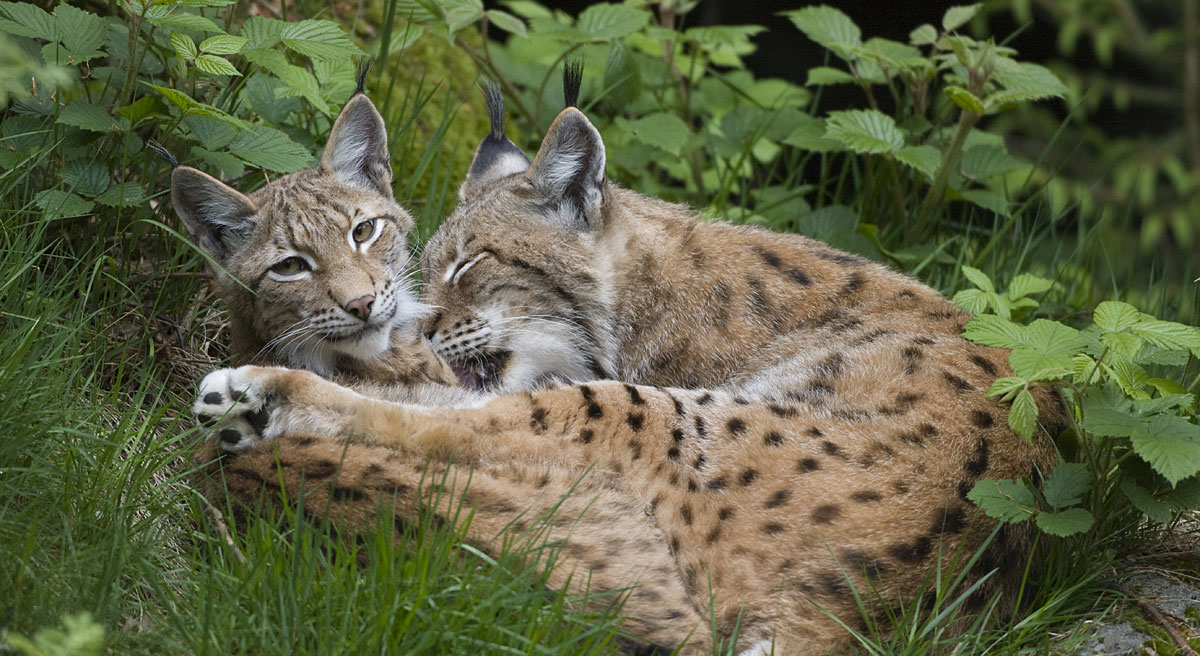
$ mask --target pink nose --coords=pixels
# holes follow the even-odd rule
[[[369,316],[375,299],[375,295],[364,295],[352,301],[345,305],[346,311],[358,318],[365,321]]]

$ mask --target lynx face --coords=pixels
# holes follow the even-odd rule
[[[426,300],[438,310],[423,326],[436,351],[454,367],[464,385],[476,389],[521,390],[554,381],[582,381],[606,376],[613,348],[609,329],[612,264],[598,226],[605,155],[592,126],[555,124],[533,162],[503,135],[501,126],[494,119],[492,134],[482,143],[460,193],[460,203],[424,250],[422,264]],[[594,178],[583,184],[584,175]]]
[[[173,204],[199,245],[225,270],[214,271],[231,311],[235,352],[268,354],[293,365],[328,374],[341,356],[366,361],[387,352],[392,329],[423,315],[425,307],[415,300],[410,279],[410,256],[405,242],[414,220],[393,200],[384,120],[363,94],[348,101],[333,128],[319,167],[285,176],[246,196],[195,169],[180,166],[173,174]]]

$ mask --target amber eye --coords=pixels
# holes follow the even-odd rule
[[[353,239],[356,243],[362,243],[368,240],[374,233],[376,223],[376,219],[371,219],[357,224],[353,229],[351,235]]]
[[[284,259],[272,266],[270,270],[276,274],[285,276],[294,275],[309,270],[309,266],[306,260],[300,257],[292,256]]]

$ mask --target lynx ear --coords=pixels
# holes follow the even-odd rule
[[[391,172],[385,124],[383,119],[369,99],[364,94],[357,94],[349,100],[334,123],[321,160],[321,168],[331,172],[344,183],[377,191],[391,199]]]
[[[478,147],[466,178],[460,188],[458,194],[460,202],[465,201],[475,196],[482,189],[494,181],[525,171],[530,164],[530,160],[524,152],[505,136],[503,124],[504,112],[503,100],[499,85],[492,84],[484,87],[487,111],[491,122],[491,131],[483,140]]]
[[[569,106],[561,112],[550,127],[537,154],[526,175],[533,186],[550,199],[559,203],[557,215],[568,227],[582,230],[598,228],[602,209],[605,178],[605,149],[599,132],[579,110]]]
[[[224,261],[246,241],[254,227],[256,209],[247,197],[216,179],[194,168],[181,166],[174,169],[172,176],[172,204],[188,230],[196,239],[201,247],[218,261]]]

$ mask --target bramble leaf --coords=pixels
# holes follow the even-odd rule
[[[964,275],[973,285],[982,290],[988,292],[996,292],[995,288],[992,282],[988,276],[978,269],[969,266],[963,265],[961,269]]]
[[[73,193],[57,189],[48,189],[35,194],[34,203],[43,210],[43,217],[49,220],[54,219],[81,216],[90,213],[94,206],[94,201],[86,200]]]
[[[1173,485],[1200,472],[1200,427],[1181,417],[1170,415],[1154,415],[1131,435],[1131,443],[1135,452],[1147,462]]]
[[[56,122],[61,124],[73,126],[95,132],[106,132],[120,128],[118,120],[109,114],[103,106],[89,102],[83,97],[67,105],[60,114]]]
[[[989,302],[989,293],[978,289],[965,289],[956,293],[951,300],[954,305],[970,313],[975,314],[982,312],[988,308]]]
[[[230,62],[219,56],[211,54],[201,54],[195,58],[195,64],[196,68],[205,73],[216,75],[240,76],[241,74]]]
[[[1035,505],[1032,493],[1024,484],[1017,480],[1002,480],[980,479],[966,496],[988,515],[996,519],[1010,523],[1027,519],[1035,513]]]
[[[1140,318],[1140,314],[1132,305],[1115,301],[1105,301],[1098,304],[1093,313],[1093,322],[1101,329],[1111,332],[1122,332],[1130,329],[1137,324]]]
[[[832,7],[822,5],[806,7],[802,9],[784,13],[808,38],[842,58],[849,59],[849,49],[862,45],[861,30],[845,13]]]
[[[501,29],[522,38],[527,38],[527,32],[525,24],[521,19],[506,12],[494,9],[487,10],[487,17],[490,23],[495,25]]]
[[[968,90],[960,86],[952,86],[946,87],[945,92],[954,104],[963,110],[981,114],[985,113],[985,109],[983,104],[980,99]]]
[[[938,37],[938,32],[936,28],[929,24],[923,24],[909,33],[910,43],[914,45],[927,45],[935,43]]]
[[[0,2],[0,30],[14,35],[47,40],[54,42],[60,40],[59,27],[56,18],[33,3],[19,2]]]
[[[854,84],[859,81],[852,75],[839,69],[821,66],[809,69],[806,82],[806,86],[815,86],[845,84]]]
[[[1058,509],[1069,507],[1080,503],[1083,495],[1091,485],[1092,475],[1085,465],[1078,463],[1061,463],[1050,473],[1045,482],[1042,489],[1044,497],[1051,507]]]
[[[183,32],[175,31],[170,35],[170,42],[174,50],[179,58],[185,60],[192,60],[199,54],[198,49],[194,41],[190,36]]]
[[[1009,427],[1016,433],[1027,440],[1031,439],[1037,421],[1038,411],[1037,405],[1028,389],[1022,389],[1013,400],[1009,413],[1008,420]]]
[[[1173,515],[1171,506],[1166,502],[1158,498],[1130,479],[1121,482],[1121,490],[1137,509],[1154,521],[1165,524],[1171,521]]]
[[[963,336],[970,341],[984,345],[1012,349],[1027,344],[1026,327],[994,315],[980,314],[974,316],[964,327]]]
[[[1035,520],[1038,527],[1046,533],[1059,537],[1067,537],[1085,532],[1091,528],[1094,523],[1094,516],[1088,511],[1082,508],[1072,508],[1054,513],[1044,511],[1037,513]]]
[[[904,133],[897,127],[894,118],[876,110],[847,110],[830,112],[826,122],[826,136],[844,144],[851,150],[860,154],[893,152],[905,146]]]
[[[650,16],[648,12],[631,6],[606,3],[598,3],[590,6],[579,14],[576,26],[579,31],[591,37],[605,39],[613,39],[622,37],[637,31],[649,24]]]
[[[938,149],[932,146],[921,145],[901,148],[893,152],[892,156],[902,163],[915,169],[924,175],[927,179],[932,180],[942,160],[942,154]]]
[[[306,19],[298,22],[288,23],[281,29],[280,38],[285,46],[296,52],[314,59],[338,59],[363,54],[336,22],[313,19]]]
[[[1027,296],[1043,293],[1053,287],[1054,282],[1031,274],[1019,274],[1013,278],[1009,285],[1006,293],[1010,300],[1020,299]]]
[[[229,150],[240,158],[255,165],[275,171],[285,173],[295,172],[308,167],[313,161],[312,155],[304,148],[290,139],[286,134],[276,129],[263,126],[251,126],[250,129],[239,134],[230,145]]]
[[[1084,430],[1093,435],[1115,437],[1128,437],[1141,428],[1141,423],[1137,418],[1113,408],[1090,403],[1085,406],[1086,412],[1081,425]]]
[[[145,202],[147,198],[143,189],[134,183],[130,182],[122,182],[111,186],[102,194],[96,198],[97,202],[110,207],[133,207],[138,206]]]
[[[71,52],[80,57],[96,55],[99,48],[103,45],[108,33],[107,23],[104,18],[77,8],[65,3],[59,3],[53,10],[58,23],[59,35],[63,43]],[[45,38],[45,34],[38,37]]]
[[[272,47],[280,41],[283,29],[288,23],[281,20],[259,16],[252,16],[243,23],[241,29],[241,36],[247,39],[245,46],[248,49],[266,49]]]
[[[1200,358],[1200,328],[1189,326],[1179,323],[1154,319],[1142,319],[1133,326],[1132,331],[1152,344],[1161,348],[1172,349],[1188,349]]]
[[[111,173],[109,168],[100,162],[83,160],[72,160],[67,162],[59,173],[60,178],[70,191],[86,196],[93,197],[102,193],[109,187],[111,180]]]
[[[982,9],[982,3],[977,3],[972,5],[950,7],[945,13],[942,20],[942,26],[944,30],[948,32],[956,30],[969,21]]]
[[[664,112],[658,112],[633,120],[627,121],[627,126],[633,138],[641,142],[661,149],[674,155],[679,155],[687,141],[690,135],[687,125],[676,115]]]
[[[209,37],[199,44],[200,51],[216,55],[225,55],[236,54],[248,43],[248,39],[244,37],[224,34]]]

